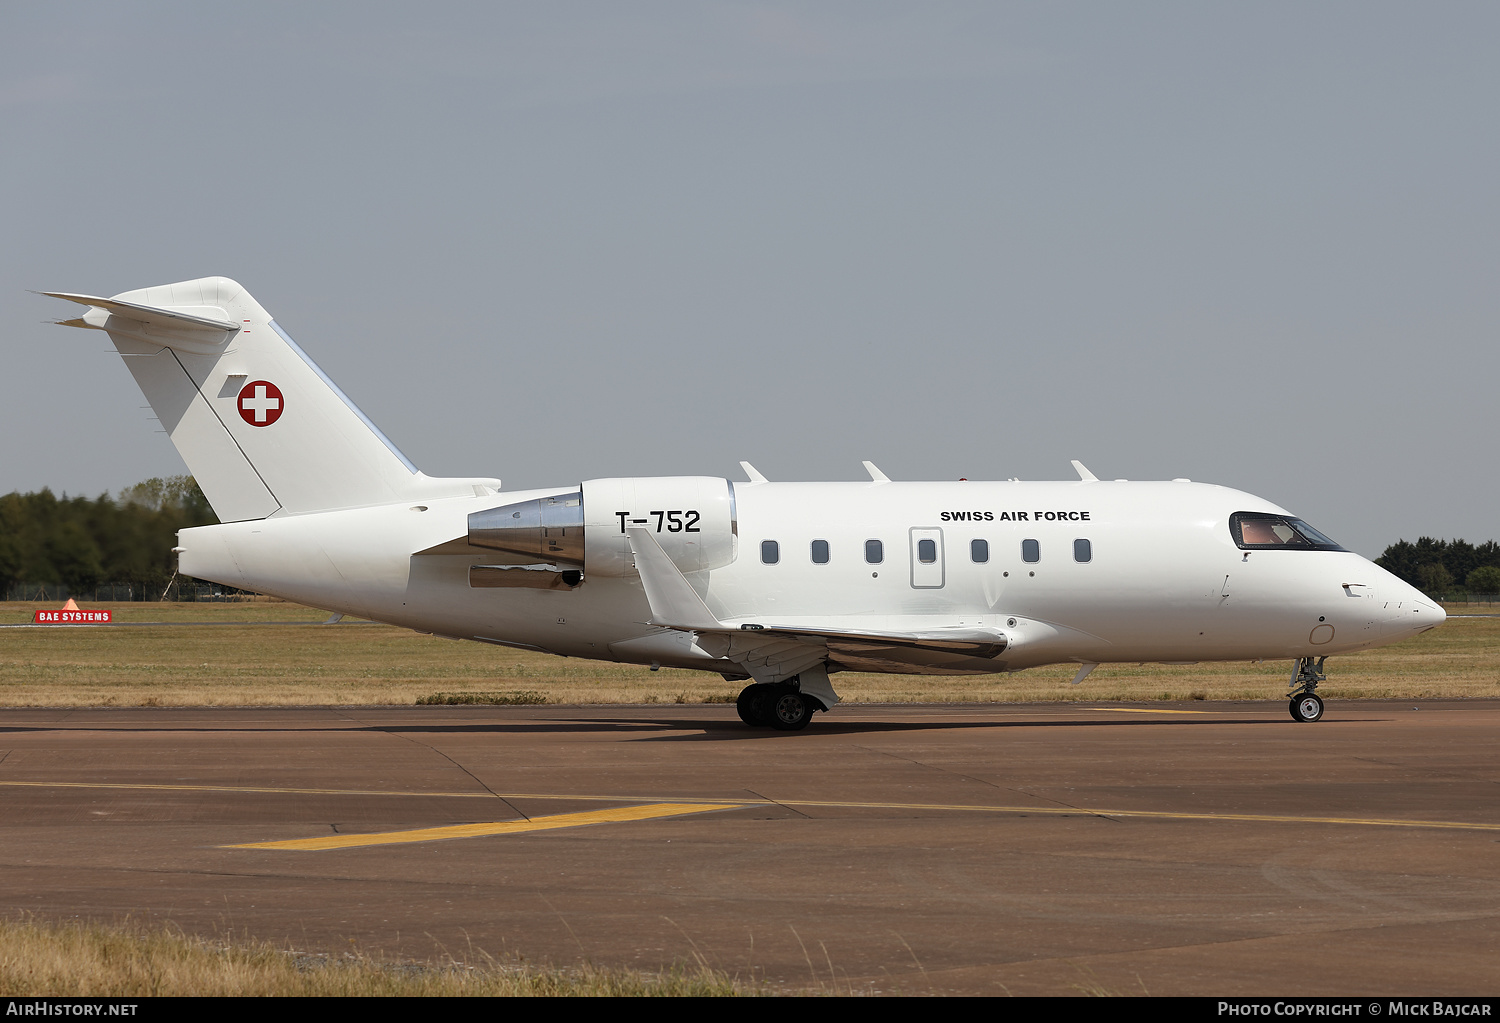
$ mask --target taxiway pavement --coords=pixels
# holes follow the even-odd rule
[[[0,908],[45,919],[170,921],[192,933],[245,935],[317,951],[351,948],[392,956],[578,962],[651,968],[698,962],[780,986],[916,994],[1493,995],[1500,991],[1500,702],[1331,702],[1323,722],[1295,724],[1281,703],[1094,704],[841,707],[799,734],[743,727],[729,706],[257,709],[3,709],[0,720]]]

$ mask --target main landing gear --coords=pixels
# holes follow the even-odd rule
[[[1324,702],[1315,692],[1317,685],[1327,678],[1323,668],[1326,657],[1315,658],[1304,657],[1297,660],[1290,683],[1289,709],[1292,719],[1301,722],[1312,722],[1320,720],[1324,713]]]
[[[803,729],[808,725],[815,711],[827,709],[817,699],[800,691],[797,677],[786,682],[778,683],[759,683],[748,686],[739,694],[736,703],[737,712],[745,723],[752,726],[769,726],[779,730],[792,731]]]

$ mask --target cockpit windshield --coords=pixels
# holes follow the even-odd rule
[[[1299,519],[1266,513],[1239,512],[1230,516],[1230,531],[1237,545],[1243,549],[1330,550],[1344,551],[1339,544]]]

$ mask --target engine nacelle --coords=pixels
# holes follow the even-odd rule
[[[634,561],[625,532],[627,525],[647,528],[681,571],[689,573],[725,566],[735,560],[737,542],[733,486],[727,479],[712,477],[645,477],[590,480],[583,483],[585,534],[585,573],[616,577],[634,574]]]
[[[627,526],[646,527],[681,571],[691,573],[720,567],[734,561],[738,550],[733,485],[722,477],[643,477],[584,481],[580,489],[473,513],[468,518],[468,542],[472,545],[537,559],[539,563],[582,565],[585,576],[623,577],[634,573],[634,561],[625,532]]]
[[[468,518],[468,542],[473,545],[536,558],[542,562],[584,565],[585,559],[583,507],[581,490],[507,505],[470,514]]]

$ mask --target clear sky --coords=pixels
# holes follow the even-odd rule
[[[513,489],[615,475],[738,474],[742,457],[773,479],[862,479],[865,457],[896,479],[1068,479],[1076,457],[1102,478],[1195,478],[1255,492],[1369,556],[1400,537],[1500,538],[1496,383],[1500,360],[1500,6],[1492,3],[719,3],[71,3],[0,4],[0,343],[3,347],[0,489],[96,494],[185,469],[103,334],[47,325],[77,310],[27,289],[103,294],[220,273],[240,281],[417,465],[431,475],[498,475]]]

